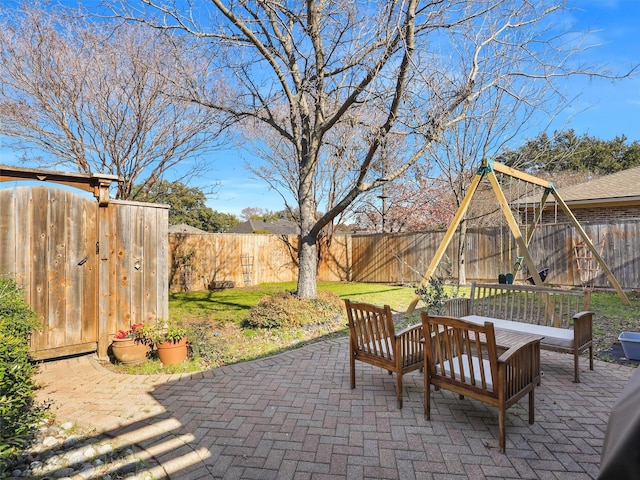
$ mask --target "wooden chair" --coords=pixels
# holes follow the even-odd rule
[[[390,308],[387,304],[382,308],[364,303],[355,303],[345,299],[350,335],[350,375],[351,389],[355,388],[355,364],[356,360],[388,370],[389,374],[395,373],[397,378],[396,389],[398,409],[403,407],[402,378],[405,373],[424,368],[424,361],[421,324],[409,327],[396,334]]]
[[[536,340],[515,344],[498,357],[493,323],[487,322],[483,325],[477,325],[458,318],[430,316],[423,312],[421,313],[425,342],[424,409],[426,417],[430,420],[430,409],[431,385],[457,393],[463,398],[467,396],[497,407],[499,411],[499,447],[501,452],[505,452],[505,420],[506,410],[527,394],[529,395],[529,423],[533,424],[535,419],[534,396],[534,387],[540,384],[540,341]]]

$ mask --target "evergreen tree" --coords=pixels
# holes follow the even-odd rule
[[[171,182],[163,180],[155,183],[149,191],[140,193],[139,198],[143,201],[157,203],[162,203],[170,205],[169,218],[169,224],[174,225],[182,223],[210,232],[225,232],[240,222],[234,215],[215,211],[206,205],[206,197],[203,191],[197,187],[189,187],[181,182]],[[135,187],[142,191],[142,186]]]

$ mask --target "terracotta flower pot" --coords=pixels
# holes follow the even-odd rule
[[[143,363],[146,359],[150,349],[148,345],[136,340],[137,339],[128,338],[120,339],[114,338],[111,345],[111,349],[114,359],[120,363],[127,365],[137,365]]]
[[[183,337],[180,341],[176,342],[168,341],[157,343],[156,347],[160,361],[165,365],[170,365],[180,363],[186,359],[188,352],[187,338]]]

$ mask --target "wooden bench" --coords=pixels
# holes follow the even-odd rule
[[[208,288],[208,290],[211,291],[225,290],[226,289],[235,288],[235,282],[233,281],[227,280],[219,281],[213,280],[209,283]]]
[[[590,369],[593,370],[593,340],[592,335],[593,313],[590,309],[590,290],[573,290],[523,285],[497,284],[480,284],[473,281],[469,298],[459,298],[451,299],[446,302],[446,315],[462,318],[481,325],[486,321],[493,322],[495,328],[534,334],[544,336],[540,343],[543,349],[572,353],[574,357],[574,382],[579,383],[579,357],[584,351],[589,350]]]

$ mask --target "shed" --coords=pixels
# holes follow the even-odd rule
[[[164,318],[168,316],[167,254],[168,246],[168,206],[109,199],[109,187],[120,179],[115,175],[65,173],[0,165],[0,185],[7,181],[0,190],[0,272],[8,272],[24,290],[27,302],[43,320],[43,329],[32,333],[31,340],[32,356],[37,360],[97,351],[99,357],[106,358],[111,337],[119,330],[152,317]],[[95,198],[79,193],[78,189],[92,193]]]

